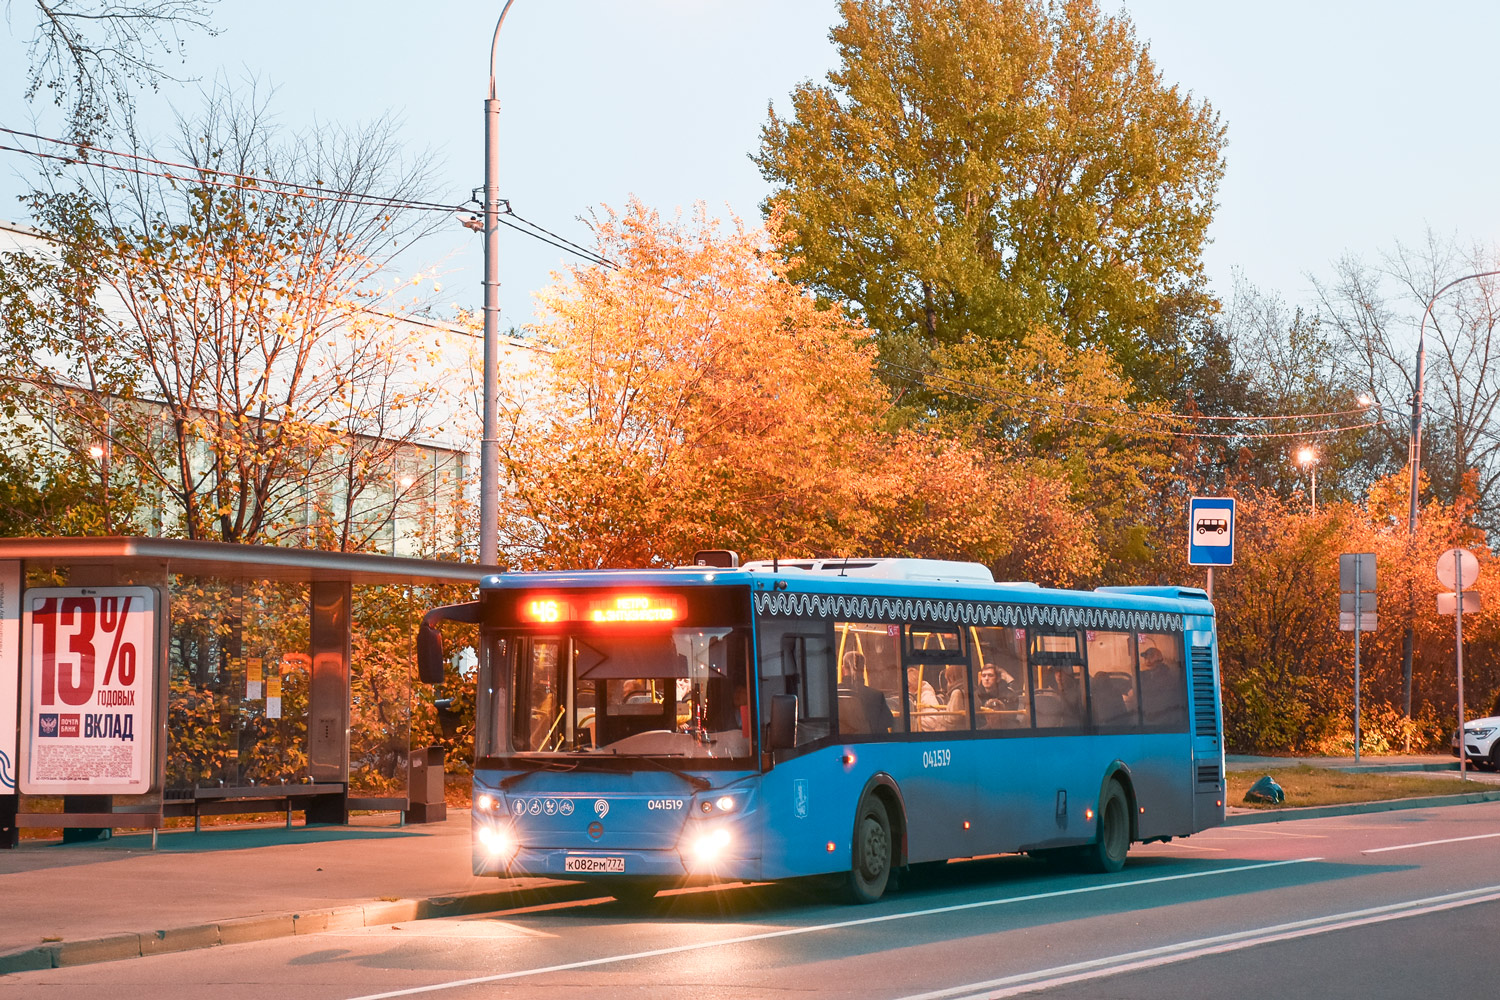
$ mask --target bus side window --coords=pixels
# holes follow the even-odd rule
[[[1082,652],[1077,631],[1051,632],[1032,630],[1029,635],[1031,668],[1036,727],[1041,728],[1069,728],[1086,726],[1087,717]]]
[[[1176,634],[1139,633],[1137,637],[1140,680],[1140,699],[1143,721],[1146,726],[1169,726],[1176,730],[1187,729],[1187,705],[1186,678],[1183,662],[1181,636]]]
[[[1118,728],[1124,726],[1139,726],[1139,711],[1137,695],[1135,660],[1131,633],[1089,630],[1086,634],[1091,714],[1093,723],[1097,726]]]
[[[979,729],[1031,728],[1031,706],[1027,688],[1027,678],[1025,630],[1020,628],[979,626],[973,628],[972,632],[976,654],[976,680],[974,694],[976,724]]]
[[[827,634],[817,622],[763,623],[759,627],[761,704],[767,707],[773,694],[791,694],[798,698],[797,744],[801,745],[830,735],[832,707],[832,657]]]
[[[904,731],[904,719],[901,706],[899,627],[876,624],[836,623],[837,648],[840,652],[837,694],[839,713],[838,730],[840,734],[885,734]]]

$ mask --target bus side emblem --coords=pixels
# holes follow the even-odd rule
[[[794,815],[800,819],[805,819],[808,814],[809,795],[807,779],[799,778],[793,780]]]
[[[597,841],[602,837],[604,830],[603,823],[596,821],[590,823],[587,829],[588,836],[592,839]]]
[[[601,819],[607,816],[610,807],[607,801],[601,798],[596,800],[594,804],[594,810],[598,817]]]

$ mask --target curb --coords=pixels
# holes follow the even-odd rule
[[[1248,811],[1227,816],[1224,826],[1250,825],[1300,819],[1311,819],[1412,809],[1500,801],[1500,790],[1486,791],[1327,806]]]
[[[297,913],[228,919],[219,922],[172,929],[122,933],[96,938],[48,943],[0,956],[0,975],[82,965],[330,931],[354,929],[438,917],[480,913],[513,905],[518,888],[335,907]],[[571,884],[545,880],[530,888]]]

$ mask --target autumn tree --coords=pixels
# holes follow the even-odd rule
[[[1477,585],[1487,606],[1500,583],[1491,554],[1471,522],[1472,497],[1452,506],[1434,502],[1426,506],[1416,543],[1409,544],[1404,522],[1392,523],[1392,513],[1405,511],[1406,486],[1400,474],[1378,481],[1361,502],[1337,501],[1320,505],[1316,514],[1267,490],[1247,489],[1238,496],[1235,566],[1216,575],[1215,585],[1227,748],[1240,753],[1350,753],[1353,733],[1353,654],[1351,634],[1338,630],[1339,554],[1347,552],[1374,552],[1378,577],[1377,629],[1361,637],[1363,751],[1446,750],[1446,737],[1455,727],[1454,619],[1436,614],[1435,560],[1448,547],[1465,546],[1476,552],[1484,566]],[[1467,715],[1482,715],[1500,690],[1500,659],[1495,655],[1496,619],[1484,613],[1464,616]],[[1417,654],[1410,717],[1403,706],[1403,638],[1408,623],[1415,626]]]
[[[1392,429],[1361,382],[1350,377],[1341,337],[1319,313],[1289,306],[1282,298],[1238,278],[1223,323],[1242,388],[1239,419],[1220,428],[1234,448],[1228,479],[1237,486],[1268,488],[1284,499],[1310,491],[1309,472],[1295,461],[1302,447],[1311,448],[1316,456],[1319,502],[1361,499],[1379,479],[1401,468],[1401,462],[1392,462],[1385,442]]]
[[[932,349],[970,339],[1016,343],[1040,326],[1055,329],[1071,347],[1103,347],[1137,380],[1151,371],[1163,339],[1184,329],[1170,321],[1175,299],[1201,284],[1200,256],[1222,171],[1223,129],[1210,106],[1166,82],[1126,17],[1102,14],[1094,0],[843,0],[833,35],[840,62],[823,84],[805,83],[793,92],[790,118],[771,112],[755,162],[775,189],[765,209],[783,214],[790,232],[791,277],[844,306],[876,334],[883,359],[921,368]]]
[[[568,282],[542,295],[539,336],[554,353],[534,395],[510,409],[511,432],[501,442],[508,485],[503,497],[504,546],[524,566],[546,559],[574,566],[642,565],[688,558],[696,548],[719,546],[766,551],[825,550],[861,528],[860,513],[828,502],[829,491],[840,491],[851,453],[874,423],[883,395],[870,377],[870,353],[858,329],[781,278],[758,233],[736,225],[723,234],[702,212],[680,229],[635,203],[625,215],[607,215],[597,227],[601,252],[619,268],[574,268]]]
[[[1500,285],[1493,275],[1457,284],[1434,301],[1437,292],[1454,279],[1500,268],[1491,248],[1466,247],[1429,233],[1420,245],[1399,244],[1370,262],[1350,255],[1337,262],[1333,278],[1317,284],[1320,317],[1338,342],[1339,358],[1350,382],[1369,393],[1382,408],[1385,420],[1379,430],[1379,454],[1374,457],[1384,471],[1394,471],[1408,462],[1409,402],[1415,390],[1416,336],[1429,301],[1434,306],[1425,323],[1426,359],[1422,464],[1436,499],[1450,505],[1460,500],[1472,473],[1476,524],[1490,531],[1500,526],[1500,442],[1491,429],[1500,407],[1500,312],[1496,312]]]
[[[421,373],[433,367],[435,349],[385,313],[379,278],[397,247],[424,231],[425,219],[402,207],[423,185],[423,169],[403,162],[390,121],[354,130],[326,127],[294,136],[273,129],[263,104],[220,93],[199,117],[182,119],[174,148],[137,150],[186,167],[126,173],[87,168],[77,188],[40,192],[30,199],[39,225],[52,238],[50,252],[7,255],[0,262],[0,298],[7,316],[5,348],[13,403],[39,427],[52,422],[68,432],[48,445],[80,453],[98,446],[116,475],[156,496],[162,533],[227,541],[299,542],[340,549],[361,549],[391,518],[402,492],[421,494],[433,472],[417,469],[402,484],[394,468],[423,431],[436,386]]]
[[[170,75],[161,60],[182,53],[186,38],[194,33],[216,34],[209,19],[214,0],[8,0],[3,6],[12,27],[31,22],[32,33],[26,44],[28,58],[26,99],[45,93],[67,113],[72,137],[81,142],[96,138],[111,119],[122,119],[133,105],[133,92],[142,86],[154,89]]]
[[[981,560],[1009,574],[1062,582],[1078,579],[1097,556],[1085,532],[1052,530],[1077,520],[1064,487],[934,430],[892,431],[885,390],[874,374],[874,351],[867,331],[790,282],[775,247],[780,231],[763,232],[698,216],[688,223],[669,223],[637,203],[623,214],[609,214],[598,224],[599,252],[617,268],[576,267],[564,282],[544,294],[537,335],[551,362],[529,394],[511,400],[503,443],[502,549],[516,566],[630,566],[684,561],[698,548],[723,546],[750,556],[908,555]]]

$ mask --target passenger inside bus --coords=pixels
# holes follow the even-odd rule
[[[965,664],[951,663],[945,666],[943,671],[944,693],[944,711],[934,720],[938,729],[948,731],[965,730],[969,728],[969,709],[968,672]]]
[[[1186,687],[1180,660],[1175,657],[1170,661],[1157,646],[1146,644],[1157,637],[1142,634],[1139,659],[1140,675],[1140,700],[1143,722],[1147,725],[1177,725],[1185,723],[1187,716]]]
[[[935,689],[931,682],[922,677],[922,670],[915,665],[907,668],[907,692],[909,712],[912,720],[912,731],[934,730],[936,727],[933,723],[933,715],[941,710],[942,706]]]
[[[981,708],[993,710],[1002,710],[1010,707],[1007,689],[1001,686],[998,668],[991,664],[985,664],[979,669],[978,682],[974,695],[976,705]]]
[[[850,734],[886,734],[894,730],[894,718],[883,693],[867,684],[865,657],[861,652],[852,650],[844,653],[841,662],[841,678],[838,690],[840,732]]]

